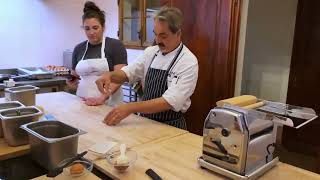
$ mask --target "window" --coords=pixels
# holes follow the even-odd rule
[[[136,48],[141,49],[146,47],[152,45],[154,40],[153,27],[153,18],[156,12],[163,6],[170,6],[170,0],[119,0],[119,38],[124,44],[127,48]]]

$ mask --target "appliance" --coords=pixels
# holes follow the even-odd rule
[[[283,125],[289,126],[293,128],[299,128],[310,122],[318,117],[313,109],[301,107],[270,101],[259,100],[263,104],[255,109],[246,109],[242,107],[234,106],[229,104],[225,104],[221,107],[216,107],[210,111],[204,123],[203,140],[203,155],[198,159],[198,163],[203,167],[233,179],[255,179],[274,166],[280,159],[272,155],[276,144],[277,128]]]

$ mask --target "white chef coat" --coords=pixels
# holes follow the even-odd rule
[[[191,105],[191,101],[190,97],[193,93],[195,89],[198,77],[198,63],[197,59],[193,53],[185,46],[184,46],[177,60],[169,72],[167,80],[168,84],[168,88],[162,96],[173,108],[174,111],[179,112],[186,112]],[[175,50],[165,55],[162,54],[160,50],[158,54],[159,46],[154,46],[146,48],[143,54],[137,58],[135,62],[126,66],[122,68],[129,80],[129,83],[132,83],[141,80],[143,88],[145,83],[145,77],[149,66],[153,68],[164,70],[166,71],[177,52],[179,48],[182,44],[180,44]],[[157,54],[153,62],[150,66],[150,64],[155,54]]]

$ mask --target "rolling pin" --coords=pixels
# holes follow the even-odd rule
[[[264,105],[265,104],[264,101],[261,101],[250,105],[244,106],[241,108],[250,109],[255,109],[260,107]]]

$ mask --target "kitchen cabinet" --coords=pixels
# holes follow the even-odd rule
[[[44,93],[53,92],[57,92],[59,90],[59,86],[51,86],[47,87],[40,87],[40,91],[39,89],[38,93]]]
[[[38,92],[36,93],[45,93],[52,92],[67,91],[66,80],[64,77],[55,77],[51,79],[34,80],[18,81],[16,83],[17,86],[26,85],[31,85],[36,86],[40,88]],[[0,84],[0,97],[4,97],[4,90],[6,87],[2,84]]]

